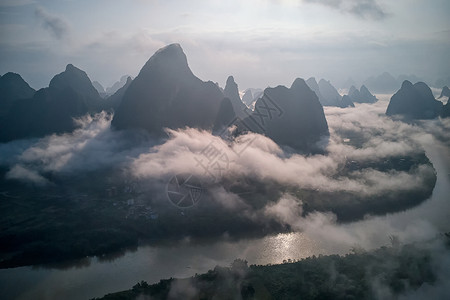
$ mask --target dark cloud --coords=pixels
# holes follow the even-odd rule
[[[352,14],[358,17],[365,19],[380,20],[385,19],[388,15],[386,11],[378,4],[376,0],[345,0],[347,1],[339,0],[303,0],[307,3],[312,3],[324,5],[336,9],[338,9],[343,12]]]
[[[42,7],[37,7],[35,11],[35,16],[42,22],[42,27],[48,31],[51,35],[60,40],[66,37],[69,33],[69,26],[68,22],[64,19],[58,16],[54,15],[50,13]]]

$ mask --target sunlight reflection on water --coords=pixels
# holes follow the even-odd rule
[[[5,285],[0,283],[0,292],[12,299],[85,299],[102,296],[107,293],[128,289],[137,282],[144,280],[151,283],[156,282],[163,278],[176,277],[188,277],[198,273],[202,273],[218,265],[227,266],[236,258],[244,258],[251,264],[277,264],[289,259],[295,260],[318,254],[325,254],[324,250],[320,248],[317,243],[302,233],[297,232],[267,236],[263,238],[232,241],[225,238],[221,240],[207,243],[198,243],[187,239],[177,244],[160,246],[141,246],[134,252],[127,252],[124,256],[112,261],[103,261],[93,258],[88,266],[67,268],[68,269],[51,269],[24,267],[4,270],[0,270],[0,282],[21,283],[17,285],[13,284]]]
[[[251,264],[277,264],[289,259],[295,260],[319,254],[344,253],[350,251],[346,244],[342,251],[336,251],[336,245],[303,233],[298,232],[278,234],[261,238],[233,241],[226,238],[214,241],[199,243],[186,239],[177,244],[139,247],[136,252],[127,252],[124,256],[112,261],[100,261],[95,258],[90,260],[90,265],[79,268],[74,267],[66,269],[47,269],[26,267],[0,270],[0,294],[7,299],[85,299],[102,296],[108,293],[128,289],[142,279],[150,283],[157,282],[162,278],[191,276],[197,273],[202,273],[218,265],[227,266],[236,258],[246,259]],[[416,231],[424,226],[411,226],[415,221],[429,222],[431,227],[435,227],[439,230],[448,228],[449,216],[450,168],[448,149],[439,147],[434,143],[427,148],[427,153],[438,172],[438,180],[431,199],[408,211],[376,217],[349,224],[335,226],[336,228],[365,237],[370,243],[362,245],[378,247],[384,244],[392,230],[396,230],[416,239],[424,234]],[[380,223],[386,226],[379,227]]]
[[[259,242],[261,245],[260,252],[255,254],[255,256],[249,258],[249,262],[256,264],[274,264],[281,263],[285,260],[290,259],[299,259],[320,254],[325,254],[325,251],[319,247],[318,243],[302,233],[289,233],[287,234],[280,234],[273,236],[266,237]]]

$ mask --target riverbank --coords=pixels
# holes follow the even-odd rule
[[[169,204],[160,191],[139,191],[131,185],[116,186],[117,190],[127,191],[109,197],[102,194],[106,179],[99,180],[95,185],[89,184],[93,178],[107,178],[108,172],[99,171],[88,174],[80,178],[65,178],[59,185],[42,189],[12,184],[4,180],[0,184],[0,188],[9,189],[7,194],[10,198],[0,201],[1,214],[0,229],[0,268],[11,268],[30,265],[45,265],[49,266],[94,256],[103,258],[135,248],[151,239],[153,245],[190,237],[197,239],[216,239],[225,234],[235,239],[262,237],[266,235],[299,230],[291,225],[266,215],[266,210],[277,203],[286,193],[301,200],[303,218],[316,212],[333,213],[339,222],[346,223],[363,219],[368,215],[383,215],[412,208],[430,197],[436,182],[436,175],[432,165],[424,153],[418,153],[414,156],[394,157],[366,162],[351,161],[342,166],[340,174],[359,174],[366,171],[382,174],[410,173],[417,176],[417,186],[402,186],[372,195],[363,195],[348,191],[322,191],[281,184],[276,182],[245,177],[235,177],[221,182],[222,187],[214,187],[206,191],[202,202],[188,210],[181,210]],[[223,202],[212,199],[220,197],[221,193],[228,198]],[[0,177],[4,177],[7,171],[3,170]]]
[[[345,255],[356,243],[368,250],[389,244],[389,235],[398,235],[401,240],[408,243],[426,239],[440,231],[448,231],[450,204],[448,200],[450,185],[447,174],[450,170],[446,168],[448,159],[439,143],[431,142],[427,153],[437,172],[437,181],[431,198],[418,206],[407,211],[368,219],[353,223],[322,227],[324,231],[335,237],[331,239],[320,232],[309,231],[301,233],[280,234],[256,239],[233,240],[226,235],[221,236],[220,241],[197,244],[191,238],[182,239],[178,244],[165,244],[158,246],[148,246],[140,247],[135,251],[130,251],[115,259],[84,258],[68,265],[59,265],[58,269],[38,267],[24,267],[0,270],[0,290],[6,299],[24,300],[29,299],[85,299],[102,296],[110,292],[125,290],[142,280],[150,283],[156,283],[162,278],[184,278],[203,273],[217,265],[227,266],[237,257],[241,257],[256,265],[279,264],[288,259],[295,260],[318,255],[337,254]]]
[[[213,270],[184,279],[170,278],[151,285],[144,281],[139,282],[130,290],[109,294],[94,300],[127,300],[147,298],[157,299],[297,299],[301,295],[301,299],[365,299],[380,298],[387,299],[419,293],[419,289],[434,287],[430,290],[442,289],[443,280],[449,279],[440,277],[442,269],[435,266],[440,263],[447,264],[442,258],[450,256],[450,234],[448,233],[426,242],[402,245],[393,236],[392,245],[367,252],[359,248],[352,249],[351,253],[344,256],[335,255],[304,258],[296,262],[289,260],[279,265],[248,265],[246,260],[237,259],[228,267],[216,266]]]

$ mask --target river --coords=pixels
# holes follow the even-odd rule
[[[187,277],[207,271],[217,265],[228,265],[236,258],[244,258],[251,264],[269,264],[280,263],[286,259],[298,259],[314,255],[335,253],[342,254],[348,252],[353,243],[366,248],[379,247],[387,243],[389,234],[399,235],[406,242],[428,238],[432,235],[449,229],[450,219],[450,167],[449,163],[450,153],[448,149],[436,142],[424,144],[427,153],[437,172],[437,181],[431,198],[420,205],[407,211],[378,217],[373,217],[362,221],[341,225],[330,225],[337,235],[342,234],[342,244],[327,239],[313,231],[282,234],[260,238],[235,241],[226,237],[212,242],[194,242],[188,239],[176,243],[156,246],[143,246],[132,252],[128,252],[118,258],[109,260],[101,260],[94,258],[79,261],[77,266],[62,268],[24,267],[0,270],[0,291],[2,299],[88,299],[102,296],[107,293],[128,289],[139,281],[144,280],[150,283],[157,282],[160,278],[179,277]]]

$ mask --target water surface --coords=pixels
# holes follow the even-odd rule
[[[350,245],[343,242],[340,246],[333,242],[310,234],[297,232],[259,238],[234,241],[226,237],[219,240],[207,242],[195,242],[188,239],[176,243],[154,246],[143,246],[114,260],[100,260],[96,258],[79,260],[76,266],[60,269],[53,269],[26,267],[0,270],[0,292],[3,299],[86,299],[102,296],[107,293],[128,289],[141,280],[151,283],[156,282],[163,278],[192,276],[196,273],[202,273],[219,265],[228,265],[236,258],[244,258],[251,264],[271,264],[280,263],[288,259],[299,259],[313,255],[337,253],[342,254],[349,251]],[[448,231],[450,220],[450,166],[449,162],[450,154],[448,149],[436,143],[425,145],[427,154],[437,171],[437,182],[431,198],[415,208],[406,211],[333,227],[338,234],[344,232],[350,236],[360,238],[357,243],[367,248],[378,247],[386,244],[389,234],[402,233],[404,241],[411,241],[429,237],[431,232]]]

